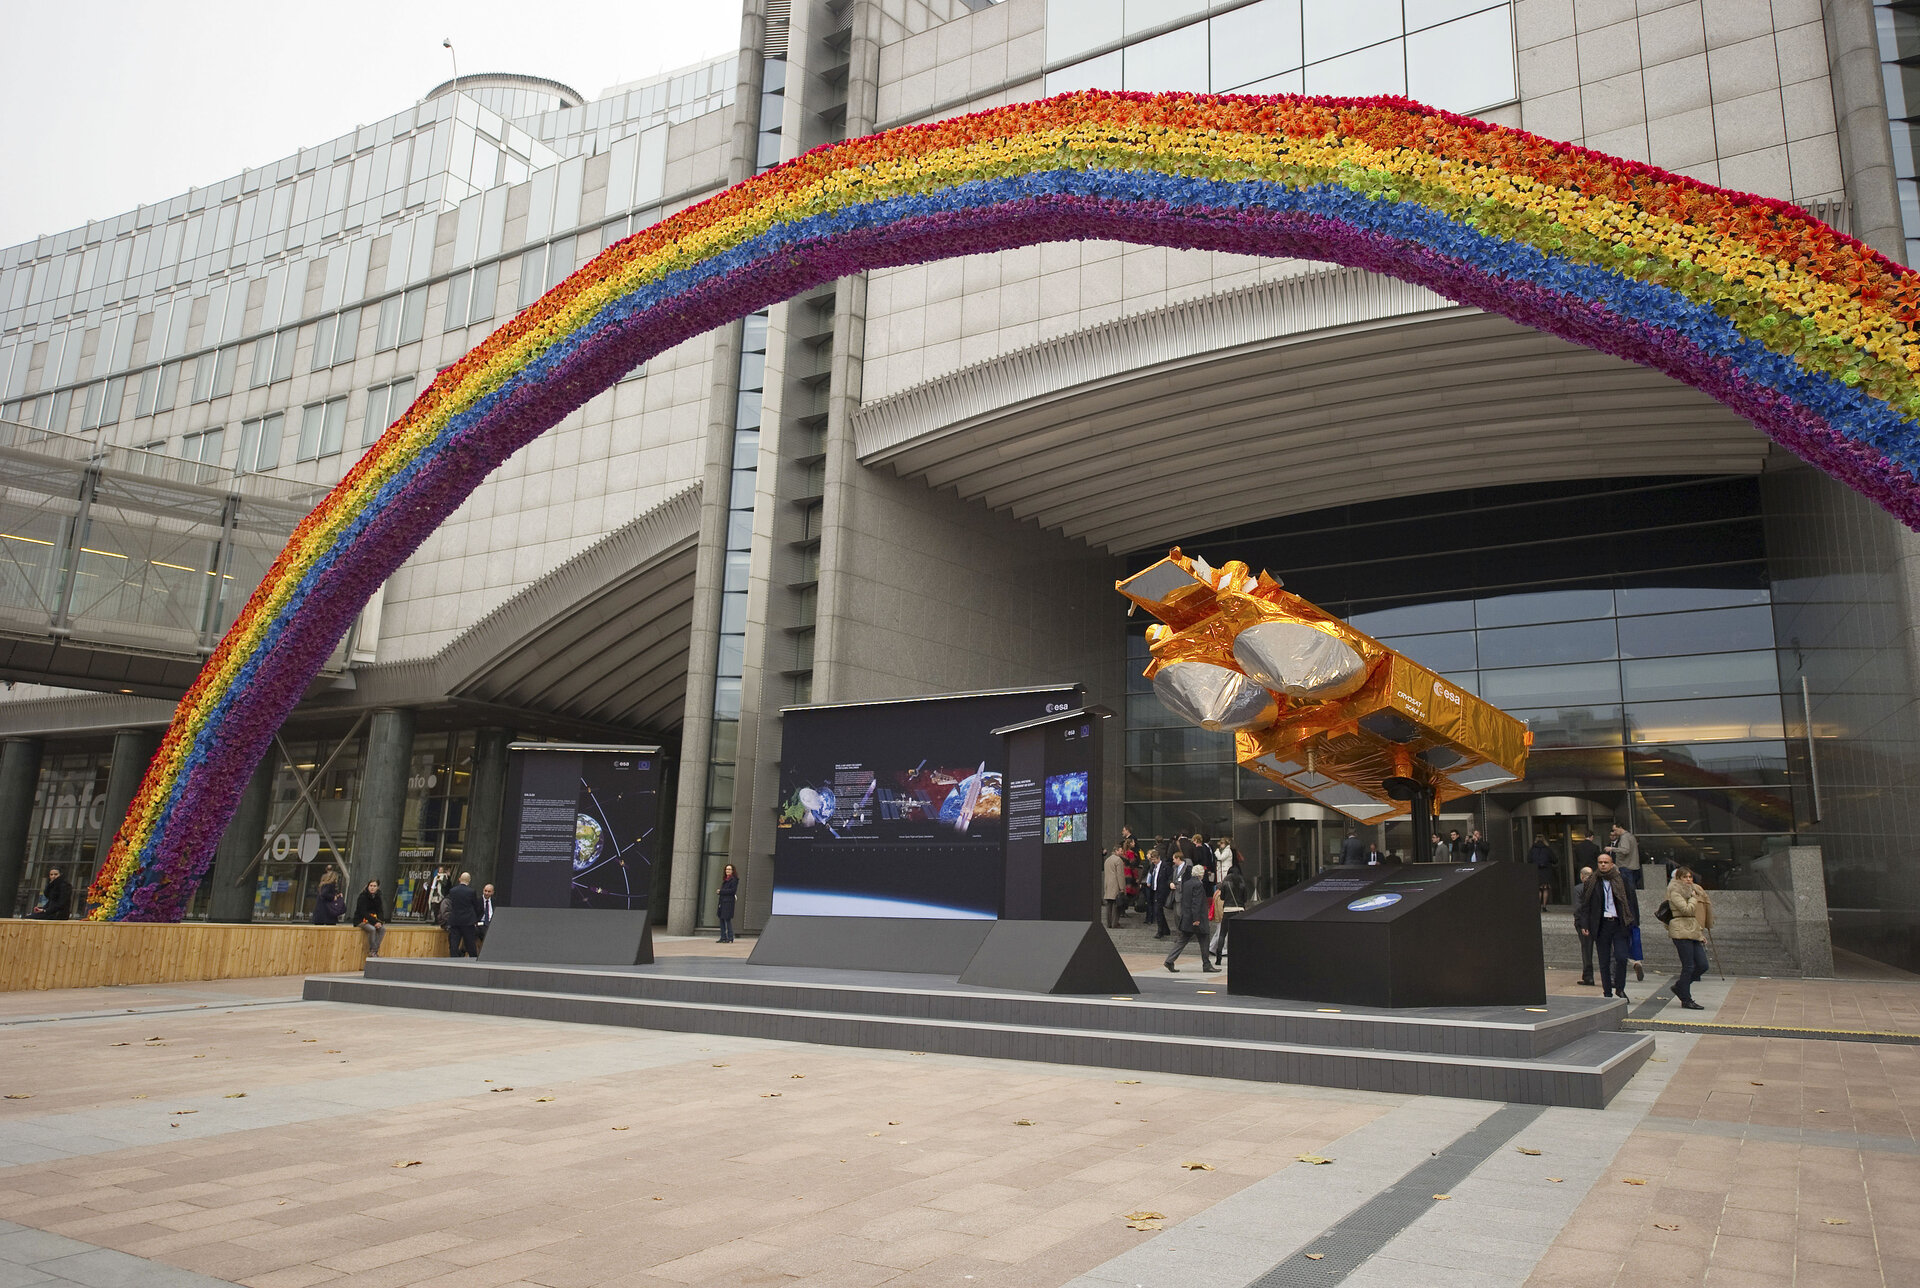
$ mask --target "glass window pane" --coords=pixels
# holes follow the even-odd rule
[[[250,372],[250,387],[255,388],[263,387],[271,383],[274,351],[274,336],[268,335],[260,338],[254,344]],[[146,395],[143,375],[142,398]]]
[[[1770,651],[1749,652],[1625,661],[1622,666],[1624,694],[1628,700],[1656,700],[1778,692],[1780,682],[1775,654]]]
[[[1115,0],[1046,0],[1046,62],[1051,64],[1074,55],[1119,41],[1123,34],[1123,5]]]
[[[1596,704],[1571,704],[1537,709],[1509,709],[1509,714],[1526,722],[1533,733],[1535,747],[1618,746],[1623,740],[1622,708],[1618,705]]]
[[[1420,604],[1354,613],[1347,619],[1354,627],[1377,638],[1444,631],[1471,630],[1475,627],[1475,604],[1469,600],[1450,600],[1433,603]]]
[[[316,323],[310,370],[320,370],[332,366],[337,317],[327,316],[320,319]]]
[[[1616,656],[1616,643],[1613,623],[1607,620],[1485,630],[1479,632],[1479,664],[1483,667],[1531,666],[1610,659]]]
[[[1487,0],[1403,0],[1406,28],[1410,33],[1490,8]],[[1498,6],[1504,12],[1507,6],[1502,4]]]
[[[1045,82],[1045,92],[1048,96],[1086,89],[1122,89],[1122,53],[1117,50],[1110,53],[1049,73]]]
[[[202,354],[195,363],[191,401],[196,402],[207,401],[211,396],[215,358],[213,354]]]
[[[427,301],[427,287],[421,286],[409,290],[403,298],[403,311],[399,339],[400,344],[409,344],[422,338]]]
[[[1619,665],[1604,662],[1565,666],[1547,666],[1482,672],[1479,695],[1489,701],[1506,708],[1619,701]]]
[[[1513,101],[1517,96],[1512,22],[1508,8],[1500,7],[1415,33],[1406,39],[1408,96],[1433,106],[1460,112],[1472,112]]]
[[[448,293],[443,316],[443,329],[450,330],[463,327],[466,321],[468,293],[472,283],[472,274],[462,273],[449,280]]]
[[[320,440],[324,424],[325,408],[321,403],[304,407],[302,424],[296,456],[299,462],[318,458]]]
[[[1673,789],[1694,789],[1730,785],[1781,785],[1787,781],[1786,745],[1778,740],[1634,747],[1627,754],[1627,763],[1637,785]]]
[[[347,401],[344,396],[329,401],[325,406],[324,424],[320,452],[322,456],[338,453],[343,446],[347,407]]]
[[[399,338],[402,301],[399,296],[385,298],[381,303],[376,334],[376,352],[383,352],[396,347]]]
[[[1208,7],[1208,0],[1124,0],[1124,34],[1130,38],[1142,32],[1204,14]]]
[[[543,290],[546,247],[542,245],[531,248],[522,255],[518,298],[518,307],[524,309],[538,299]]]
[[[1232,88],[1233,93],[1252,95],[1304,94],[1304,72],[1298,69]]]
[[[495,315],[499,264],[495,261],[475,268],[472,289],[469,302],[469,324],[490,319]]]
[[[574,271],[576,250],[574,237],[569,236],[554,241],[549,245],[547,280],[547,288],[551,289],[556,286]]]
[[[294,368],[299,329],[297,325],[280,330],[275,337],[275,348],[272,374],[275,381],[291,377]]]
[[[1401,43],[1396,40],[1307,66],[1305,77],[1307,92],[1315,95],[1364,96],[1405,93],[1404,55]]]
[[[1124,88],[1144,92],[1168,92],[1175,91],[1206,92],[1209,84],[1207,26],[1202,22],[1127,47],[1124,51],[1123,62]]]
[[[1470,631],[1385,639],[1380,641],[1428,669],[1443,673],[1475,670],[1478,665],[1474,634]]]
[[[387,412],[390,386],[379,386],[369,390],[363,425],[362,446],[368,446],[377,441],[392,421]]]
[[[1304,50],[1306,60],[1311,63],[1364,48],[1401,35],[1401,0],[1343,0],[1339,4],[1322,1],[1304,7]]]
[[[1631,743],[1668,743],[1771,738],[1778,739],[1785,737],[1780,698],[1777,694],[1674,702],[1630,704],[1625,711]]]
[[[358,307],[342,311],[338,316],[333,360],[336,364],[353,361],[357,356],[357,350],[362,311]]]
[[[1618,621],[1621,655],[1628,658],[1723,652],[1771,648],[1774,643],[1770,608],[1750,607],[1699,612],[1624,618]]]
[[[1609,617],[1614,613],[1613,591],[1608,590],[1571,590],[1532,593],[1481,599],[1475,605],[1476,621],[1481,628]]]
[[[231,395],[238,356],[238,346],[230,345],[218,351],[215,357],[215,365],[212,394],[215,399]]]
[[[1770,602],[1769,590],[1763,586],[1754,588],[1678,587],[1650,587],[1621,589],[1615,592],[1621,616],[1686,611],[1708,608],[1764,605]]]
[[[1216,92],[1230,91],[1301,65],[1301,0],[1260,0],[1252,5],[1216,16],[1210,21],[1211,85]]]
[[[276,469],[280,461],[285,414],[275,413],[261,419],[258,443],[254,456],[254,468],[258,470]]]

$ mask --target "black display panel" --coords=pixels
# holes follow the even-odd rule
[[[1005,890],[1001,916],[1017,920],[1091,920],[1099,905],[1100,854],[1091,823],[1099,816],[1100,713],[1078,710],[1004,732],[1009,754]]]
[[[640,911],[647,909],[658,824],[661,759],[658,747],[515,744],[510,749],[497,898],[502,905],[529,908],[592,908]]]
[[[1004,741],[993,730],[1080,707],[1079,686],[1058,687],[876,703],[790,708],[783,712],[782,771],[772,912],[778,915],[940,919],[994,919],[1000,912],[1008,813]]]

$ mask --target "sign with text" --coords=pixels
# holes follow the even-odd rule
[[[660,748],[652,746],[516,743],[510,747],[498,899],[504,905],[534,908],[597,908],[639,911],[647,909],[659,815]]]
[[[1000,726],[1079,708],[1083,701],[1077,685],[871,703],[786,708],[783,713],[781,798],[775,848],[776,877],[772,911],[778,915],[991,920],[1000,914],[1004,846],[1009,834],[1029,828],[1037,839],[1047,827],[1043,791],[1030,802],[1009,792],[1002,739],[992,732]]]

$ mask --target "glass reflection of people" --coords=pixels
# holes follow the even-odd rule
[[[368,957],[377,957],[386,932],[384,904],[378,880],[369,880],[357,900],[354,915],[354,922],[366,935],[368,942]]]
[[[734,864],[725,865],[717,896],[716,913],[720,928],[719,943],[734,943],[733,924],[739,881]]]

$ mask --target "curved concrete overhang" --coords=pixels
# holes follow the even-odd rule
[[[517,593],[428,658],[355,668],[351,690],[337,689],[312,696],[299,713],[372,707],[447,704],[494,709],[503,723],[531,715],[614,731],[665,734],[679,727],[683,714],[700,514],[700,489],[694,485],[633,520]]]
[[[1743,418],[1676,380],[1363,270],[1334,269],[1189,302],[1073,334],[942,377],[860,409],[851,425],[860,459],[1116,553],[1162,546],[1210,529],[1346,504],[1366,504],[1469,486],[1632,475],[1758,473],[1770,442]]]

